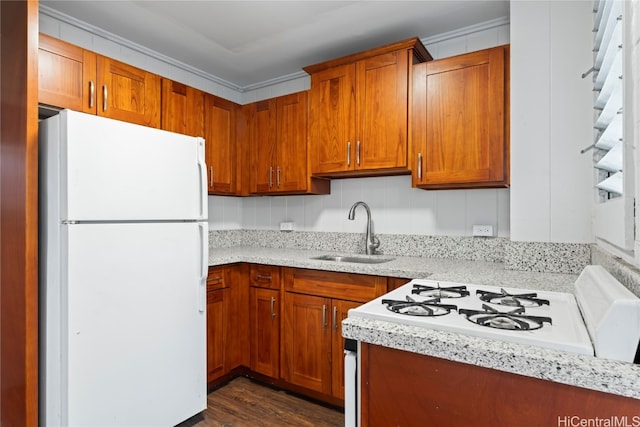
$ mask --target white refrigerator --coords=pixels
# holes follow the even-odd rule
[[[208,259],[207,193],[204,140],[64,109],[57,115],[41,122],[39,131],[40,159],[40,424],[48,426],[172,426],[206,409],[206,278]]]

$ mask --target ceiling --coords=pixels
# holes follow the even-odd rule
[[[482,0],[464,1],[245,1],[152,1],[148,0],[74,1],[40,0],[40,4],[184,63],[223,80],[240,89],[254,86],[301,71],[302,67],[414,36],[424,38],[498,18],[509,16],[509,1]]]

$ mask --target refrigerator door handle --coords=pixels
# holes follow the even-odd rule
[[[199,191],[200,199],[200,219],[207,219],[207,196],[208,192],[207,179],[207,169],[204,157],[205,144],[205,140],[202,138],[198,138],[198,143],[200,149],[198,155],[198,164],[200,183],[200,193]]]
[[[208,223],[200,223],[198,224],[200,235],[200,241],[201,245],[200,252],[200,276],[198,294],[198,311],[204,314],[206,303],[206,287],[208,268],[208,261],[207,257],[208,251]]]

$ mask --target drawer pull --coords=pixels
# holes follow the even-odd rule
[[[213,276],[215,277],[211,277],[207,280],[212,281],[219,281],[223,279],[223,277],[221,276]]]
[[[272,276],[270,275],[265,275],[257,274],[254,276],[254,280],[259,281],[263,280],[270,281],[272,280]]]

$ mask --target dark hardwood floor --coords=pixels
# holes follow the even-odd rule
[[[238,377],[222,387],[208,394],[208,407],[205,412],[179,425],[178,427],[249,427],[260,426],[297,427],[344,426],[344,412],[323,406],[261,384],[243,377]]]

